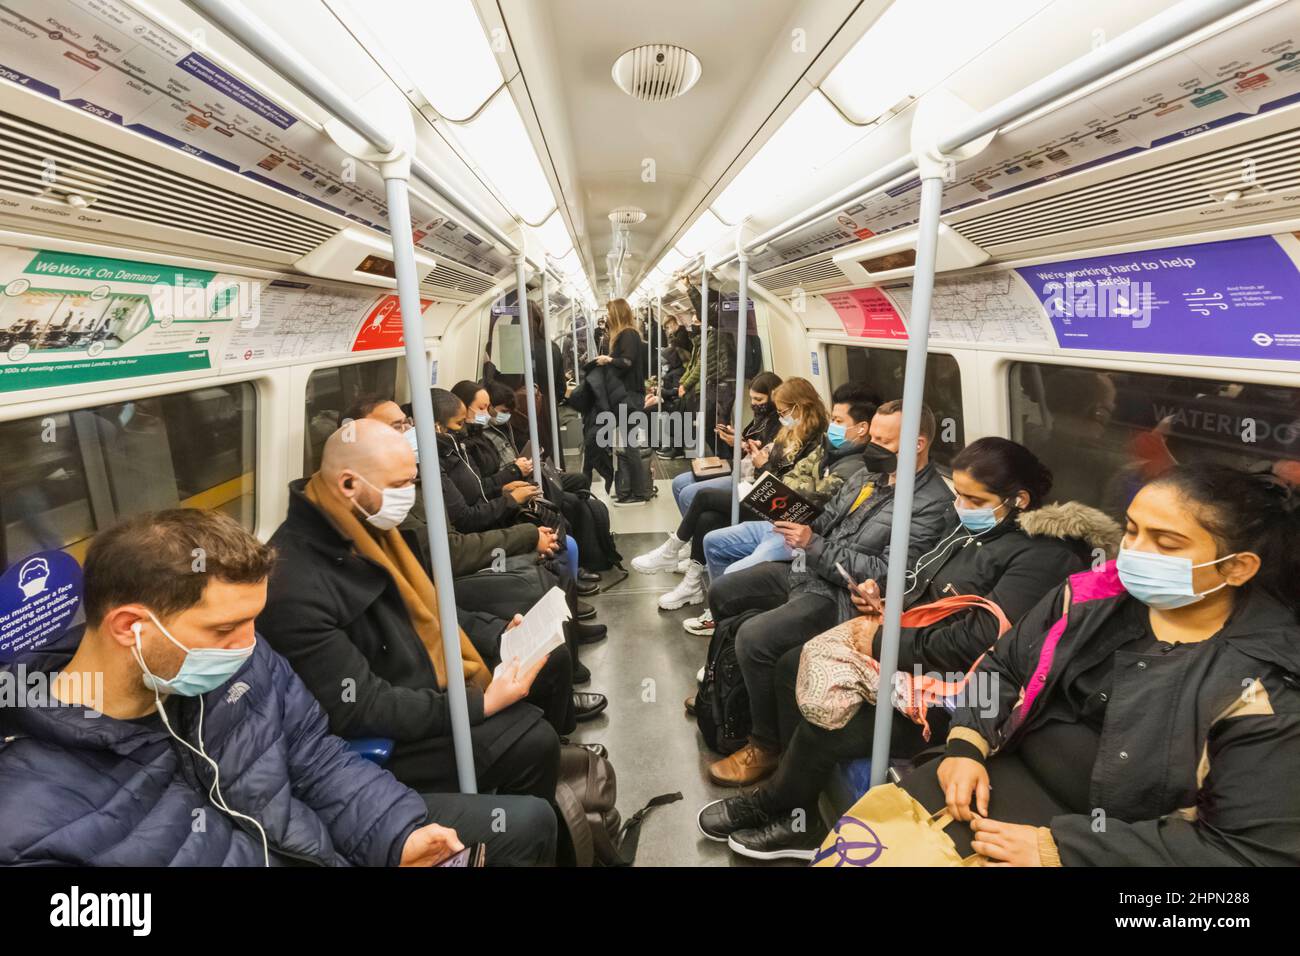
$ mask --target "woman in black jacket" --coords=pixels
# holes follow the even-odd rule
[[[1012,622],[1018,620],[1067,575],[1085,567],[1094,553],[1113,553],[1121,530],[1101,512],[1076,504],[1042,506],[1053,484],[1050,472],[1023,446],[999,437],[987,437],[969,444],[952,462],[959,526],[933,549],[916,560],[907,577],[904,608],[918,607],[955,594],[977,594],[997,604]],[[778,710],[783,752],[774,776],[751,795],[715,802],[700,811],[699,825],[710,838],[728,841],[734,851],[757,859],[810,858],[821,839],[815,825],[797,833],[791,825],[793,809],[801,808],[816,821],[818,796],[837,762],[870,756],[876,708],[865,703],[843,728],[830,731],[804,720],[794,698],[801,648],[794,649],[777,662]],[[997,638],[997,622],[986,610],[967,609],[926,627],[901,629],[898,668],[905,673],[939,673],[958,681]],[[891,756],[911,758],[928,744],[920,727],[897,713],[892,724]],[[935,708],[928,719],[941,735],[948,725],[948,712]],[[880,660],[880,632],[863,651]],[[859,610],[868,610],[864,601],[854,597]]]
[[[956,822],[947,829],[959,849],[1012,865],[1195,866],[1300,864],[1300,638],[1295,613],[1300,597],[1300,518],[1294,493],[1270,475],[1251,474],[1220,465],[1178,465],[1146,485],[1128,506],[1126,532],[1117,562],[1075,576],[1048,596],[986,656],[975,673],[996,693],[980,707],[957,707],[944,759],[919,768],[903,782],[922,804],[948,807]]]
[[[505,527],[524,520],[521,512],[522,506],[539,492],[537,486],[521,482],[512,486],[497,488],[480,478],[471,465],[469,455],[462,440],[467,414],[466,406],[453,393],[444,389],[434,388],[432,394],[437,434],[439,460],[443,481],[444,498],[449,520],[456,530],[465,533]]]
[[[612,370],[615,381],[608,384],[615,400],[610,410],[618,422],[617,441],[626,450],[619,455],[620,465],[632,474],[627,486],[634,492],[617,499],[617,503],[624,504],[647,500],[649,495],[636,494],[635,490],[651,486],[646,463],[639,453],[646,436],[638,435],[625,426],[631,415],[645,413],[645,343],[636,327],[635,317],[629,304],[622,298],[610,301],[607,306],[608,320],[609,353],[597,356],[595,364]]]

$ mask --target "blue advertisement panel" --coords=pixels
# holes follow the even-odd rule
[[[1274,237],[1263,236],[1058,262],[1017,269],[1046,310],[1061,348],[1300,361],[1300,270]]]

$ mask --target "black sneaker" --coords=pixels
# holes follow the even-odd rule
[[[810,861],[814,858],[825,836],[816,824],[810,830],[805,819],[803,832],[795,829],[795,815],[788,813],[774,818],[760,826],[733,830],[727,840],[730,850],[748,858],[762,860],[795,859]]]
[[[719,842],[726,842],[731,834],[737,831],[758,827],[768,823],[768,815],[758,805],[752,795],[742,794],[738,796],[721,799],[708,804],[699,811],[697,818],[697,824],[701,833],[709,839]]]

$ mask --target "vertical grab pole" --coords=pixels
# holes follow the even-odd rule
[[[409,207],[408,184],[405,178],[385,178],[385,183],[390,230],[404,339],[406,363],[418,447],[426,451],[419,458],[420,484],[426,516],[426,528],[432,561],[433,580],[437,593],[457,775],[461,793],[477,793],[475,770],[453,582],[454,576],[449,552],[447,518],[444,504],[424,338]]]
[[[937,239],[943,195],[942,170],[923,172],[911,314],[908,332],[902,415],[888,565],[880,665],[880,687],[890,689],[897,668],[900,625],[906,574],[916,474],[917,446],[924,392],[932,295],[934,285]],[[871,787],[885,782],[888,769],[892,723],[895,711],[891,705],[876,708],[870,776]]]
[[[570,311],[571,333],[573,348],[573,358],[575,378],[575,384],[581,384],[581,361],[577,325],[577,302],[571,289]]]
[[[556,389],[562,388],[563,374],[558,382],[555,373],[552,342],[549,331],[549,312],[550,298],[549,273],[543,268],[541,280],[542,286],[542,337],[545,353],[547,376],[546,406],[551,426],[552,450],[552,459],[556,466],[562,469],[563,455],[559,439],[558,410],[563,394],[555,394]],[[540,473],[536,473],[536,480],[540,481]]]
[[[699,371],[698,390],[700,406],[698,414],[699,430],[697,456],[704,457],[707,420],[708,326],[709,277],[706,254],[702,257],[701,272],[701,302],[699,318],[701,329],[700,334]]]
[[[745,366],[748,290],[748,255],[741,249],[738,258],[739,267],[736,332],[735,392],[733,414],[733,456],[732,481],[731,524],[736,525],[739,521],[739,477],[742,454],[740,437],[743,425]],[[720,308],[719,335],[722,326]]]
[[[529,438],[532,449],[533,467],[532,481],[537,484],[542,480],[541,455],[537,421],[537,404],[535,400],[535,388],[531,339],[531,324],[528,314],[526,267],[525,256],[521,253],[516,256],[517,306],[519,310],[520,325],[523,344],[523,358],[529,430]]]

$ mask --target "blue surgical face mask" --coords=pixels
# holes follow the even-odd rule
[[[847,441],[846,426],[832,422],[828,427],[827,432],[827,438],[832,447],[836,448],[840,447]]]
[[[1163,610],[1178,608],[1197,602],[1207,595],[1227,586],[1227,581],[1205,592],[1196,592],[1193,583],[1193,569],[1215,565],[1237,555],[1234,553],[1212,561],[1194,565],[1189,558],[1128,549],[1121,546],[1116,567],[1121,582],[1127,592],[1148,606]]]
[[[486,412],[475,413],[474,420],[474,424],[482,426],[488,425],[491,420],[491,416]]]
[[[160,693],[172,693],[188,697],[200,696],[218,688],[233,676],[253,654],[256,644],[256,639],[246,647],[231,649],[210,648],[188,649],[172,636],[150,610],[150,619],[166,638],[187,653],[177,675],[170,679],[160,678],[149,670],[143,659],[139,622],[134,626],[135,640],[134,654],[142,672],[145,686]]]
[[[496,425],[505,425],[509,423],[511,419],[511,414],[508,412],[501,412],[496,414],[495,418],[493,420]]]
[[[1004,502],[995,507],[989,508],[966,509],[959,506],[955,506],[959,521],[966,530],[975,533],[981,533],[996,527],[999,522],[997,512]]]

